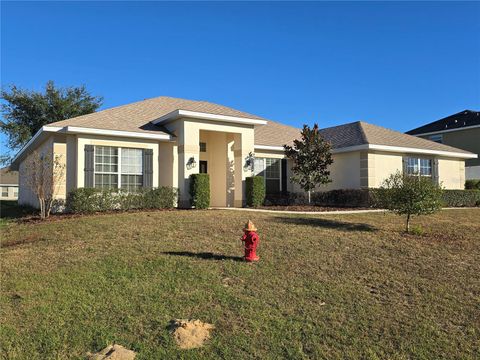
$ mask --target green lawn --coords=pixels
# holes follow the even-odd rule
[[[43,223],[8,222],[2,227],[0,337],[1,357],[19,359],[84,358],[86,351],[97,351],[113,341],[137,351],[139,359],[204,358],[233,359],[245,358],[406,359],[478,359],[480,331],[480,210],[445,210],[433,216],[414,219],[414,225],[422,224],[425,234],[421,236],[404,236],[402,219],[390,214],[323,215],[289,215],[224,211],[174,211],[113,214],[57,219]],[[177,349],[167,329],[170,319],[193,318],[215,324],[216,328],[212,339],[204,348],[184,351]],[[239,261],[241,229],[249,215],[259,229],[261,263],[249,264]]]

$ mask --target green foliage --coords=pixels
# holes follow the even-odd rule
[[[8,90],[1,90],[1,97],[4,102],[1,106],[3,118],[0,124],[0,128],[8,137],[8,145],[10,149],[15,150],[22,146],[44,125],[54,122],[70,118],[95,112],[101,106],[103,99],[100,97],[90,95],[85,86],[61,88],[56,87],[53,81],[48,81],[45,87],[45,92],[40,92],[21,89],[14,85],[10,86]]]
[[[312,200],[315,205],[320,206],[348,207],[367,207],[371,206],[371,191],[368,189],[337,189],[339,190],[334,190],[322,192],[317,192],[313,193]]]
[[[318,125],[314,124],[313,129],[304,124],[301,134],[301,140],[294,140],[293,146],[284,145],[284,149],[286,157],[293,160],[293,164],[292,171],[294,175],[291,178],[292,181],[299,184],[309,195],[309,203],[310,201],[310,193],[317,185],[324,184],[331,182],[328,168],[333,162],[330,144],[323,139],[318,130]]]
[[[442,198],[444,206],[449,207],[469,207],[480,206],[480,190],[444,190]]]
[[[480,190],[480,179],[470,179],[465,181],[465,189],[471,190],[472,189],[476,190]]]
[[[266,193],[264,178],[259,176],[246,177],[246,198],[247,206],[252,207],[257,207],[263,205],[265,199]]]
[[[160,187],[155,189],[144,189],[137,192],[128,192],[120,190],[103,190],[91,188],[79,188],[72,191],[68,194],[66,202],[66,211],[74,213],[87,213],[117,210],[122,211],[136,209],[167,209],[175,207],[177,203],[178,195],[177,189],[170,187]]]
[[[439,185],[435,183],[429,178],[418,176],[407,176],[398,171],[385,180],[378,192],[378,196],[375,197],[378,206],[392,211],[397,214],[406,216],[406,231],[409,232],[411,215],[424,215],[431,214],[441,209],[442,205],[442,189]]]
[[[190,175],[190,187],[191,205],[197,209],[206,209],[210,207],[210,187],[209,174],[194,174]]]

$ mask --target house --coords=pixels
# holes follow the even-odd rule
[[[18,171],[13,171],[8,167],[0,169],[0,200],[17,200],[18,196]]]
[[[179,207],[189,206],[189,175],[201,172],[210,174],[212,206],[231,206],[240,207],[245,204],[245,179],[253,174],[264,176],[267,193],[290,192],[300,191],[299,186],[289,182],[291,163],[284,158],[283,147],[299,137],[299,129],[227,107],[203,101],[195,101],[166,97],[158,97],[81,116],[43,126],[13,160],[12,167],[20,171],[19,203],[36,206],[36,200],[23,181],[29,176],[24,161],[34,149],[54,156],[65,164],[66,173],[58,183],[56,196],[63,199],[70,190],[81,187],[120,188],[132,191],[141,187],[174,186],[180,191]],[[419,172],[452,189],[464,189],[464,160],[477,157],[473,153],[362,122],[355,122],[321,130],[326,139],[332,143],[334,163],[331,167],[332,182],[323,189],[360,188],[377,187],[392,172],[403,169],[409,173]]]
[[[18,171],[15,171],[8,167],[3,167],[5,168],[0,169],[0,200],[17,200],[18,198],[19,187],[18,182],[19,174],[18,176]]]
[[[465,110],[452,115],[408,131],[407,134],[417,136],[437,142],[466,150],[476,154],[480,156],[480,111]],[[480,157],[472,159],[467,159],[465,165],[466,179],[480,179]]]

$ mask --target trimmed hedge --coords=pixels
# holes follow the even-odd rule
[[[480,206],[480,190],[443,190],[442,199],[443,197],[444,206],[449,207],[469,207]]]
[[[465,189],[470,190],[468,189],[473,189],[480,190],[480,179],[470,179],[465,181]]]
[[[263,205],[265,199],[266,193],[264,178],[259,176],[246,177],[246,202],[248,207],[257,207]]]
[[[127,192],[123,190],[104,190],[92,188],[79,188],[72,191],[68,194],[66,201],[66,211],[74,213],[87,213],[117,210],[122,211],[134,209],[170,209],[176,206],[178,199],[178,190],[171,187],[161,187],[153,189],[143,189],[136,192]]]
[[[371,190],[367,189],[343,189],[339,190],[334,190],[323,192],[316,192],[312,194],[312,201],[315,205],[320,206],[350,207],[370,207],[372,204],[372,195]]]
[[[190,175],[190,187],[191,205],[197,209],[206,209],[210,207],[210,186],[209,175],[204,173],[200,174],[194,174]]]

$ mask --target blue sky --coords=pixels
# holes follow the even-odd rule
[[[63,86],[85,84],[94,95],[104,95],[106,108],[161,95],[211,101],[296,126],[317,122],[323,127],[361,120],[403,131],[465,109],[480,110],[480,2],[352,2],[240,3],[224,2],[200,3],[119,2],[1,2],[1,72],[2,86],[13,84],[32,89],[39,89],[50,79]]]

